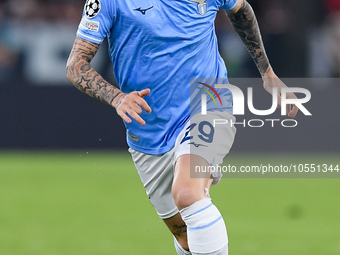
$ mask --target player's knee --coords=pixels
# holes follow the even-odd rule
[[[186,187],[185,188],[175,189],[173,189],[173,195],[176,205],[179,210],[181,210],[191,205],[200,199],[196,198],[197,194],[194,190]]]

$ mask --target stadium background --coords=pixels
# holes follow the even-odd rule
[[[0,0],[0,226],[0,254],[174,254],[170,236],[148,202],[128,154],[123,124],[111,108],[79,92],[65,78],[65,64],[73,42],[84,4],[84,0],[14,0],[8,1]],[[275,71],[289,86],[304,87],[311,91],[312,99],[306,106],[314,116],[306,117],[300,112],[297,119],[300,125],[295,128],[239,128],[234,146],[227,162],[236,165],[250,165],[255,163],[288,164],[293,163],[316,163],[339,164],[339,147],[340,43],[340,0],[249,0],[257,15],[268,54]],[[340,254],[339,213],[338,194],[340,190],[338,179],[226,179],[212,191],[215,201],[225,216],[230,237],[230,254]],[[259,78],[258,72],[224,15],[220,13],[216,21],[220,52],[226,61],[232,82],[244,90],[250,83],[243,78]],[[94,61],[94,65],[105,78],[115,84],[111,65],[106,53],[107,46],[105,41]],[[259,80],[254,80],[258,87],[255,91],[255,107],[267,107],[270,99],[262,89]],[[248,112],[245,118],[252,117]]]

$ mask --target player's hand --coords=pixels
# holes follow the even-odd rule
[[[134,119],[139,123],[144,126],[146,123],[140,116],[141,113],[143,108],[146,112],[151,113],[151,109],[147,102],[142,98],[150,94],[150,89],[145,89],[141,91],[134,91],[130,93],[126,94],[125,93],[117,99],[117,103],[115,107],[118,115],[122,118],[125,122],[130,123],[132,122],[131,118],[129,118],[127,114]]]
[[[276,107],[280,108],[281,106],[281,88],[283,88],[287,87],[275,74],[272,70],[271,71],[263,76],[264,88],[264,89],[272,95],[273,93],[273,88],[277,88],[278,92],[278,106]],[[296,118],[295,117],[298,111],[298,107],[295,105],[287,105],[287,115],[292,118]],[[297,98],[295,94],[293,93],[287,93],[286,98],[289,99],[295,99]]]

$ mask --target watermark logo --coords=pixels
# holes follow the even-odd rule
[[[278,103],[278,89],[273,87],[271,105],[269,109],[260,110],[254,107],[253,87],[247,87],[247,95],[245,96],[242,90],[237,86],[229,84],[217,84],[213,87],[205,83],[197,82],[205,87],[198,87],[198,89],[204,91],[201,95],[201,115],[207,115],[207,94],[212,99],[216,106],[219,105],[223,106],[223,89],[229,90],[232,95],[233,105],[232,111],[233,115],[245,115],[245,107],[247,106],[249,111],[256,116],[268,116],[272,114],[276,111]],[[311,112],[303,105],[311,100],[311,92],[305,88],[293,87],[283,87],[280,96],[281,102],[281,115],[283,116],[287,115],[287,105],[295,105],[305,116],[312,116]],[[244,120],[241,122],[233,122],[232,120],[216,119],[214,122],[214,126],[224,124],[222,125],[229,124],[232,126],[237,125],[252,127],[263,127],[267,122],[273,128],[278,121],[282,127],[296,127],[299,123],[293,119],[256,119]],[[288,93],[303,94],[302,98],[289,98]]]
[[[311,93],[307,89],[295,87],[289,87],[281,89],[281,115],[287,115],[287,105],[296,105],[301,112],[305,115],[310,116],[312,115],[306,108],[303,104],[309,102],[311,98]],[[241,89],[234,85],[228,84],[216,84],[215,87],[220,88],[228,89],[232,93],[233,101],[233,115],[245,115],[245,97]],[[265,110],[259,110],[254,107],[253,100],[253,88],[248,86],[247,91],[247,105],[250,112],[258,116],[266,116],[270,115],[274,113],[277,107],[278,103],[278,92],[277,88],[273,88],[272,99],[272,105],[269,109]],[[201,111],[202,115],[207,115],[207,104],[206,95],[202,94],[201,101]],[[290,99],[286,97],[288,93],[301,93],[306,96],[303,98]],[[207,87],[213,91],[220,101],[222,106],[222,102],[220,96],[214,88],[206,84],[199,82],[201,84]],[[216,105],[216,101],[213,96],[210,92],[203,88],[198,88],[204,91],[213,99]]]
[[[201,82],[197,82],[200,84],[208,88],[215,94],[219,101],[222,107],[222,101],[219,95],[215,89],[211,86],[207,84]],[[215,104],[216,106],[217,104],[217,103],[214,97],[211,92],[210,93],[207,89],[198,87],[198,89],[199,89],[205,92],[211,97]],[[202,103],[203,101],[203,94],[202,96]],[[206,102],[206,96],[205,98],[205,104]]]

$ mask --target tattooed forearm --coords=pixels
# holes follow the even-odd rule
[[[67,77],[78,89],[95,98],[110,105],[114,106],[116,102],[114,102],[116,98],[119,99],[124,93],[103,79],[102,76],[89,64],[95,55],[99,47],[99,45],[90,42],[77,37],[75,42],[67,64]]]
[[[230,12],[226,12],[229,19],[235,30],[238,34],[242,40],[260,72],[262,76],[266,74],[271,68],[265,51],[260,32],[256,17],[252,8],[246,0],[244,0],[242,7],[235,13]]]

